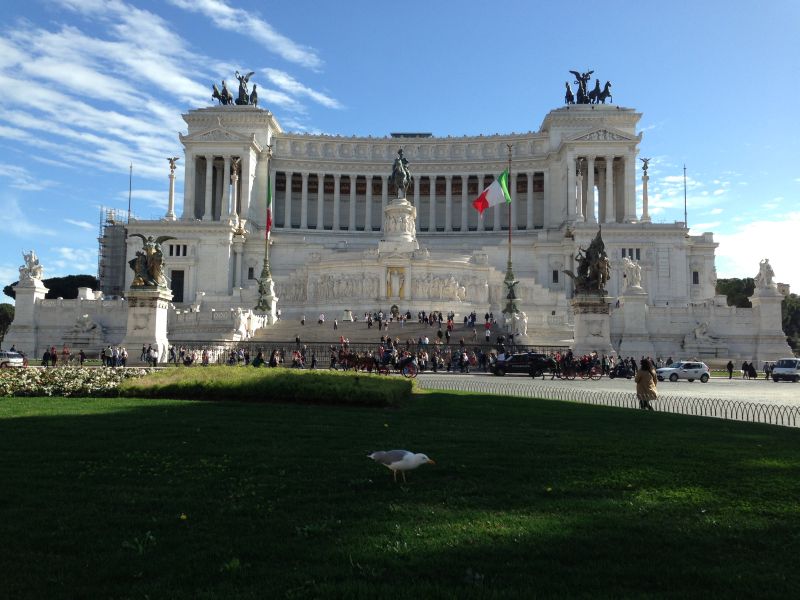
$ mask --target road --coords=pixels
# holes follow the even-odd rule
[[[800,427],[800,384],[784,382],[776,383],[766,380],[752,380],[713,378],[708,383],[681,381],[673,383],[668,381],[658,383],[659,399],[653,403],[656,411],[796,427]],[[523,375],[509,375],[499,377],[484,373],[472,374],[425,374],[418,376],[419,387],[431,389],[456,390],[537,398],[544,398],[633,409],[638,408],[634,381],[625,379],[577,380],[570,381],[533,379]]]

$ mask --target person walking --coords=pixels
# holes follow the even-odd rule
[[[657,374],[651,362],[648,358],[642,358],[640,362],[640,367],[635,376],[637,398],[641,409],[654,410],[650,402],[657,399]]]
[[[734,365],[732,361],[733,360],[729,360],[726,366],[727,372],[728,370],[729,379],[732,379],[732,374],[734,369]]]

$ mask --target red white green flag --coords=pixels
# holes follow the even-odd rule
[[[483,211],[490,207],[499,205],[502,202],[511,203],[511,197],[508,188],[508,181],[509,173],[507,168],[488,186],[472,204],[475,208],[482,215]]]
[[[271,182],[269,174],[268,177],[267,187],[266,204],[266,235],[269,239],[272,226],[272,216],[271,207],[272,203]]]

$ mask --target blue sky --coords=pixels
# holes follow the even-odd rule
[[[536,131],[547,112],[562,105],[564,82],[572,79],[568,71],[594,69],[596,78],[613,81],[614,102],[643,112],[641,156],[651,157],[649,191],[652,218],[659,223],[683,220],[683,164],[687,165],[689,218],[692,234],[710,230],[716,233],[719,277],[754,276],[760,259],[769,257],[778,278],[800,292],[799,122],[795,106],[800,93],[800,59],[795,44],[800,25],[800,4],[793,0],[762,2],[677,1],[545,2],[410,1],[274,2],[246,0],[26,0],[4,0],[4,18],[0,27],[0,215],[0,283],[16,281],[23,250],[36,249],[48,276],[95,272],[101,206],[127,210],[129,164],[133,163],[133,212],[141,218],[159,218],[166,212],[168,156],[182,155],[177,133],[185,130],[180,113],[211,104],[210,86],[240,70],[254,70],[261,106],[271,109],[286,130],[383,137],[392,131],[429,131],[438,136]]]

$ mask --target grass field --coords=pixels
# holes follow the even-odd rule
[[[800,597],[800,430],[554,402],[428,392],[395,409],[129,399],[5,399],[0,402],[0,598],[358,598],[657,597]],[[394,484],[389,471],[364,457],[371,450],[399,448],[425,452],[438,462],[409,473],[408,485]]]

